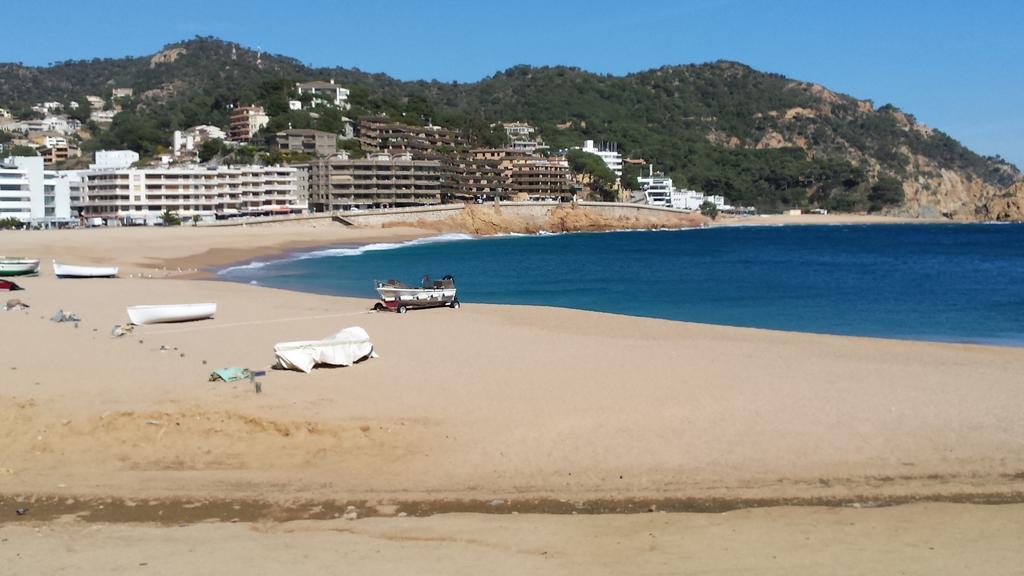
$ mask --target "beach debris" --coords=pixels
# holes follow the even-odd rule
[[[25,303],[19,299],[8,299],[4,307],[5,311],[26,309],[31,307],[26,303]]]
[[[129,324],[123,325],[117,324],[119,325],[114,325],[111,331],[111,335],[114,337],[121,337],[133,333],[134,329],[134,325]]]
[[[168,350],[168,347],[164,345],[161,345],[159,349],[159,351],[163,352]]]
[[[23,516],[27,514],[28,512],[28,508],[16,508],[15,512],[17,516]]]
[[[492,507],[497,507],[505,505],[505,501],[500,499],[496,499],[489,502],[488,505]]]
[[[348,506],[345,512],[342,517],[345,520],[354,520],[358,519],[358,513],[357,509],[353,506]]]
[[[70,312],[65,313],[63,309],[59,309],[50,319],[51,321],[60,323],[65,322],[80,322],[81,318],[77,314]]]
[[[149,419],[144,422],[148,425],[152,425],[157,426],[162,425],[162,422],[159,420]]]
[[[266,371],[250,371],[249,376],[250,383],[253,385],[254,390],[257,394],[262,392],[262,383],[256,377],[266,376]]]
[[[214,381],[233,382],[243,380],[250,377],[250,373],[248,369],[236,367],[227,367],[214,370],[209,376],[209,381],[214,382]]]

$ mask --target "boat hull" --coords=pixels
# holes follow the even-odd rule
[[[199,303],[197,304],[148,305],[131,306],[126,308],[131,324],[141,325],[161,323],[194,321],[213,317],[218,306],[214,303]]]
[[[0,260],[0,276],[21,276],[38,274],[39,268],[39,260],[21,259],[9,259],[5,260]]]
[[[54,274],[59,278],[106,278],[118,276],[118,267],[103,267],[81,266],[62,264],[53,261]]]
[[[377,291],[381,301],[387,308],[397,308],[401,306],[412,308],[435,307],[449,305],[456,300],[456,288],[437,289],[417,288],[401,288],[377,287]]]

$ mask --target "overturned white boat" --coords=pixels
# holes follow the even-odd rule
[[[302,371],[308,374],[317,364],[325,364],[335,366],[348,366],[367,358],[376,357],[372,344],[367,333],[363,328],[357,326],[347,328],[323,340],[284,342],[276,344],[274,348],[278,366],[282,368]]]
[[[59,263],[54,260],[52,263],[55,276],[59,278],[105,278],[118,276],[118,267],[107,267],[85,266],[63,264]]]
[[[38,259],[33,259],[17,257],[0,256],[0,276],[16,276],[33,275],[38,274],[40,262]]]
[[[141,325],[159,323],[192,321],[210,318],[216,313],[217,305],[213,303],[198,303],[192,304],[142,305],[126,307],[131,324]]]

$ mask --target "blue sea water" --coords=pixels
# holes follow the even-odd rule
[[[423,275],[454,275],[462,302],[545,305],[696,322],[820,333],[1024,346],[1024,225],[923,224],[919,225],[866,225],[731,227],[670,231],[643,231],[479,238],[451,235],[400,244],[378,244],[365,247],[342,247],[292,255],[278,261],[250,263],[220,271],[221,278],[307,292],[376,298],[372,280],[393,278],[414,284]]]

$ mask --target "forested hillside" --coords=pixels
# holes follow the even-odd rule
[[[342,68],[316,69],[287,57],[263,54],[214,38],[199,38],[170,46],[152,57],[63,62],[40,68],[0,63],[0,106],[17,111],[42,100],[83,101],[86,95],[109,97],[112,87],[133,87],[135,96],[126,102],[109,129],[92,126],[92,147],[129,147],[150,154],[169,144],[170,131],[199,124],[226,126],[229,103],[262,103],[272,117],[271,130],[290,126],[335,129],[341,121],[339,114],[287,110],[287,103],[294,81],[331,78],[351,90],[349,117],[383,112],[410,122],[429,122],[464,129],[478,145],[499,145],[502,136],[489,126],[494,122],[520,120],[536,125],[552,150],[579,145],[583,139],[617,143],[624,156],[643,159],[688,187],[726,196],[735,203],[770,210],[802,205],[854,211],[873,210],[968,219],[1024,218],[1020,170],[999,158],[979,156],[942,132],[918,124],[912,116],[890,105],[878,106],[814,84],[765,73],[731,62],[666,67],[619,77],[595,74],[572,68],[518,66],[473,83],[403,82],[383,75]]]

